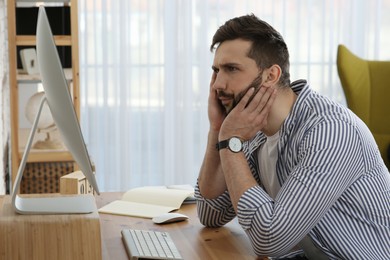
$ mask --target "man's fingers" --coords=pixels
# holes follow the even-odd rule
[[[252,102],[253,107],[252,109],[259,113],[269,104],[270,98],[271,97],[274,90],[273,88],[263,88],[263,91],[255,96],[253,101]]]
[[[255,112],[260,113],[267,103],[274,90],[273,88],[260,87],[257,91],[255,88],[250,88],[239,103],[241,110],[245,109],[249,112]]]
[[[255,88],[253,87],[251,88],[249,88],[245,94],[241,99],[237,105],[236,107],[237,107],[241,110],[245,109],[250,102],[251,102],[253,94],[254,94],[255,90]]]
[[[267,116],[273,103],[276,97],[276,93],[277,93],[276,89],[270,89],[272,88],[268,89],[267,89],[266,93],[260,101],[259,105],[257,108],[257,112],[258,112],[260,116]],[[262,99],[265,97],[268,96],[267,100]]]
[[[268,88],[262,87],[261,86],[259,90],[253,98],[252,102],[248,105],[248,109],[251,111],[255,111],[259,113],[268,100],[269,96],[267,93],[268,93]]]

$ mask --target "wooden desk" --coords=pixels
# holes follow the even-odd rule
[[[249,240],[239,225],[236,220],[221,228],[206,228],[201,225],[197,216],[195,204],[183,205],[178,212],[188,215],[190,220],[164,225],[159,225],[155,224],[149,219],[137,218],[124,216],[105,214],[100,214],[101,231],[102,239],[102,254],[104,260],[127,260],[128,258],[126,251],[121,238],[121,230],[125,228],[165,231],[169,232],[180,253],[185,260],[216,260],[225,259],[223,260],[238,259],[242,260],[249,259],[257,259],[250,244]],[[120,199],[123,193],[116,192],[114,193],[103,193],[99,196],[96,196],[97,207],[99,208],[116,199]],[[4,198],[0,195],[0,208],[2,208]]]
[[[121,237],[121,230],[125,228],[165,231],[169,232],[180,253],[185,260],[221,260],[238,259],[242,260],[249,259],[257,259],[246,235],[236,220],[221,228],[206,228],[201,225],[197,216],[195,203],[188,205],[183,205],[178,212],[185,214],[190,217],[188,221],[174,223],[163,225],[154,224],[150,219],[137,218],[125,216],[121,216],[106,214],[100,214],[101,229],[103,244],[103,257],[105,260],[114,259],[119,260],[124,259],[128,259]],[[98,209],[112,201],[120,198],[123,193],[102,193],[102,195],[96,197]]]

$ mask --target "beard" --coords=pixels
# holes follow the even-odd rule
[[[262,75],[260,72],[257,77],[242,91],[240,92],[236,95],[230,94],[228,94],[223,91],[219,92],[218,95],[219,97],[223,96],[224,97],[229,97],[233,99],[233,101],[231,104],[224,106],[225,110],[226,110],[226,114],[229,114],[236,106],[241,100],[242,98],[247,92],[250,88],[254,88],[255,90],[253,94],[248,101],[247,105],[246,106],[251,102],[253,98],[259,90],[261,86],[262,80]]]

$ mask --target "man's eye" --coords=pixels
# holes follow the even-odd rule
[[[219,69],[215,68],[213,70],[216,75],[219,71]]]
[[[230,66],[228,68],[229,71],[235,71],[238,69],[236,67]]]

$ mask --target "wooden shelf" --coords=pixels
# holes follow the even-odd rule
[[[47,0],[43,1],[31,0],[16,0],[16,7],[35,7],[40,4],[43,3],[44,3],[45,6],[68,6],[71,4],[71,0]]]
[[[80,118],[79,89],[79,62],[78,39],[78,0],[52,0],[44,1],[22,0],[7,0],[8,39],[9,71],[10,99],[10,125],[11,137],[10,144],[11,154],[10,152],[11,185],[13,185],[24,150],[29,130],[20,129],[19,122],[19,103],[20,94],[26,86],[23,84],[35,84],[41,82],[40,75],[33,75],[23,74],[18,68],[18,51],[28,46],[36,46],[36,37],[28,26],[31,25],[31,17],[27,15],[17,16],[17,12],[22,11],[17,8],[37,8],[37,2],[43,2],[45,6],[52,8],[65,8],[70,11],[63,12],[66,17],[53,16],[51,22],[53,33],[57,32],[58,35],[54,35],[55,44],[61,48],[66,49],[70,48],[69,56],[66,56],[68,63],[66,66],[72,68],[64,69],[65,78],[70,82],[69,86],[73,101],[77,117]],[[72,155],[66,150],[51,150],[31,149],[28,158],[28,162],[40,162],[44,163],[63,162],[74,162]],[[37,138],[42,138],[38,132]],[[30,16],[35,17],[33,13]],[[26,134],[21,132],[28,132]]]
[[[15,39],[15,44],[18,46],[32,46],[36,45],[36,36],[34,35],[17,35]],[[53,37],[56,45],[59,46],[71,46],[72,44],[72,37],[68,35],[58,35]]]
[[[17,78],[18,83],[40,83],[41,81],[41,79],[40,74],[30,74],[22,73],[20,69],[19,71],[18,69]],[[69,69],[64,69],[65,78],[69,81],[72,81],[73,78],[72,69],[68,68]]]
[[[29,154],[27,161],[28,163],[37,162],[59,162],[59,161],[63,162],[70,161],[68,162],[73,162],[74,160],[70,152],[66,151],[50,150],[35,150],[33,148]],[[21,151],[20,156],[24,155]]]

